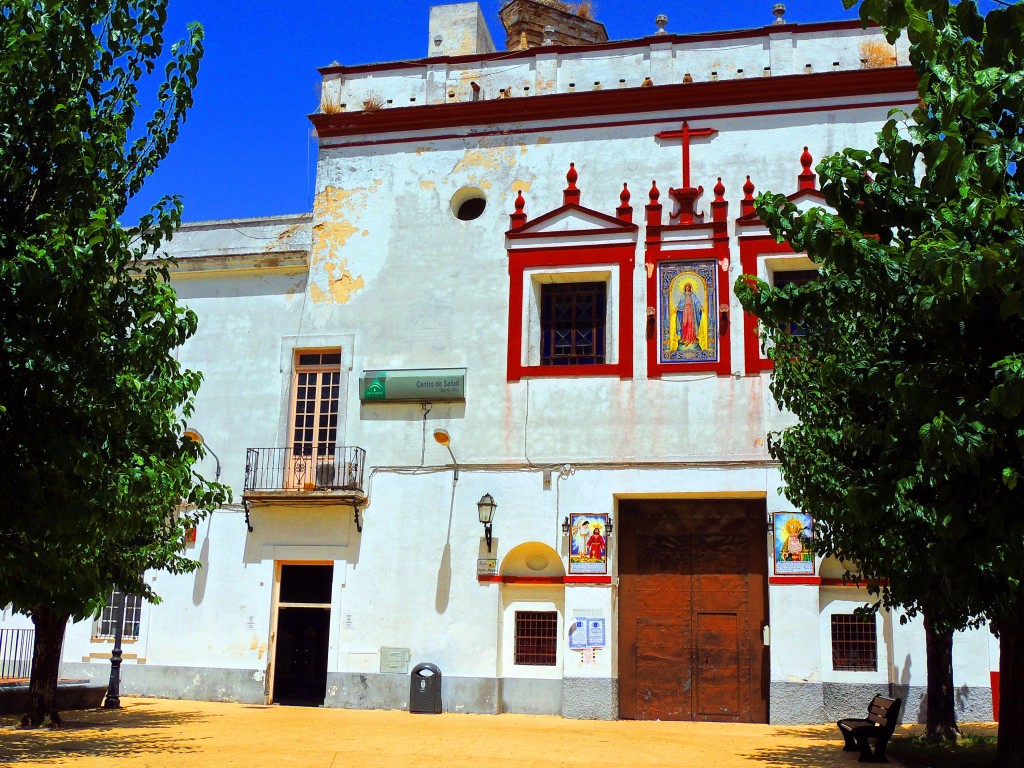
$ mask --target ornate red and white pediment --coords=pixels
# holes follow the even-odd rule
[[[518,192],[506,237],[510,276],[507,379],[512,382],[527,377],[614,375],[625,379],[632,376],[633,340],[632,291],[638,228],[633,222],[629,188],[624,184],[614,216],[582,206],[576,166],[571,162],[561,205],[530,220],[526,212],[526,201],[522,191]],[[586,293],[600,317],[586,329],[571,323],[569,329],[549,326],[553,292],[577,290]],[[575,339],[590,344],[593,336],[592,354],[560,354],[567,345],[575,350]],[[559,349],[558,354],[552,352],[553,345]]]
[[[652,182],[646,212],[645,268],[647,280],[646,335],[648,376],[652,378],[675,374],[702,373],[731,374],[730,335],[730,252],[728,232],[728,206],[721,177],[714,185],[707,211],[703,207],[704,186],[690,182],[690,141],[695,138],[713,138],[718,130],[707,127],[692,128],[685,121],[679,131],[664,131],[656,135],[657,139],[680,139],[682,154],[682,186],[668,189],[669,208],[665,222],[661,194],[656,182]]]

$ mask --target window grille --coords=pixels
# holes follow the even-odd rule
[[[581,365],[605,363],[606,310],[607,286],[605,282],[581,282],[577,283],[554,283],[541,285],[541,365]]]
[[[773,275],[773,284],[776,289],[781,289],[789,285],[802,286],[816,281],[820,278],[817,270],[796,270],[794,271],[776,271]],[[809,327],[804,321],[781,324],[788,330],[789,336],[806,336],[809,331]]]
[[[863,616],[856,614],[836,614],[831,616],[831,634],[833,669],[855,671],[877,671],[877,647],[876,624],[874,616]]]
[[[515,665],[555,666],[557,661],[557,648],[558,636],[556,611],[515,611]]]
[[[108,598],[108,605],[104,607],[94,624],[93,637],[97,639],[113,639],[115,635],[117,619],[117,602],[120,594],[119,590],[114,589]],[[125,599],[122,638],[132,640],[138,639],[140,630],[142,599],[137,596],[128,594]]]

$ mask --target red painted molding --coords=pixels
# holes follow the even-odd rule
[[[456,56],[443,56],[413,60],[355,65],[330,65],[316,69],[322,75],[339,74],[343,76],[384,71],[422,68],[429,65],[452,64],[467,64],[490,60],[509,62],[524,58],[535,58],[538,53],[555,54],[646,48],[654,43],[661,44],[667,43],[680,44],[765,37],[772,34],[784,33],[793,34],[812,34],[829,31],[857,30],[863,28],[859,19],[804,24],[792,23],[745,29],[692,34],[668,34],[648,37],[640,40],[612,41],[597,44],[573,46],[557,45],[533,47],[522,51],[502,51],[494,53]]]
[[[552,576],[548,577],[542,576],[532,577],[526,576],[477,575],[477,580],[481,583],[495,583],[529,585],[593,584],[612,584],[612,576],[593,576],[587,575],[567,576]]]
[[[676,111],[779,102],[780,97],[792,100],[826,99],[832,101],[861,96],[916,91],[918,78],[910,67],[891,68],[752,78],[573,93],[546,94],[526,98],[425,105],[332,114],[309,115],[320,139],[357,135],[428,131],[449,127],[479,125],[510,125],[528,120],[557,122],[585,117],[650,112],[660,104],[670,105]],[[820,107],[826,112],[832,107]]]
[[[821,578],[814,576],[770,576],[768,582],[775,585],[814,585],[816,586],[821,584]]]
[[[883,579],[875,581],[858,581],[848,580],[844,582],[843,578],[823,577],[820,580],[821,586],[838,587],[863,588],[872,585],[876,585],[880,587],[884,587],[888,585],[888,579]]]
[[[421,134],[403,137],[343,142],[321,142],[320,149],[352,148],[429,141],[460,140],[468,137],[505,136],[541,133],[546,134],[572,130],[576,131],[625,127],[640,125],[662,125],[684,119],[694,121],[713,119],[722,120],[820,112],[833,113],[843,110],[874,108],[885,109],[914,106],[919,102],[916,97],[882,101],[860,102],[835,105],[835,104],[726,112],[713,114],[693,114],[674,116],[667,118],[643,118],[613,121],[609,120],[561,125],[548,125],[540,127],[516,128],[493,128],[455,133],[425,135]]]
[[[753,236],[739,236],[739,245],[742,274],[756,277],[758,273],[758,256],[794,253],[788,243],[779,243],[769,234]],[[750,374],[773,370],[773,362],[762,354],[757,319],[751,312],[743,312],[744,352],[745,373]]]

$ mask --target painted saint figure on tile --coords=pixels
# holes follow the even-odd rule
[[[713,310],[717,305],[717,264],[712,260],[681,262],[662,262],[659,266],[660,309],[659,316],[660,340],[660,363],[715,362],[719,357],[717,314]]]
[[[691,281],[683,282],[683,291],[676,305],[676,329],[678,340],[677,350],[689,349],[700,346],[699,333],[703,316],[703,308],[699,295],[693,292],[693,285]]]

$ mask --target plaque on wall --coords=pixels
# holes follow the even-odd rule
[[[815,575],[815,562],[813,548],[813,519],[810,514],[798,512],[777,512],[773,514],[774,548],[774,573],[781,576],[790,575],[811,576]]]

